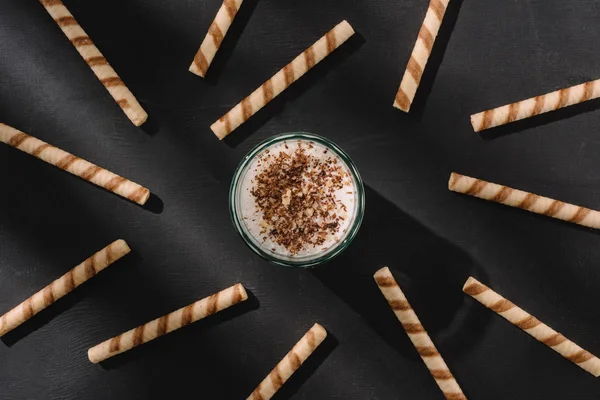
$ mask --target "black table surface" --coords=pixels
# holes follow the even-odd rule
[[[64,1],[67,6],[152,117],[142,130],[127,119],[37,0],[0,0],[0,120],[144,185],[157,195],[148,207],[142,208],[9,147],[0,145],[0,314],[8,310],[116,238],[126,239],[135,252],[2,339],[0,346],[0,399],[154,399],[165,398],[244,399],[315,321],[326,327],[331,336],[277,395],[276,399],[440,399],[444,398],[372,280],[372,273],[388,264],[469,399],[594,399],[600,397],[600,384],[593,377],[463,294],[461,288],[468,276],[474,276],[593,353],[600,354],[600,237],[596,231],[447,191],[447,181],[452,170],[592,208],[600,208],[600,113],[597,100],[482,134],[472,132],[470,114],[600,77],[600,2],[592,0],[452,1],[411,115],[393,109],[392,103],[424,16],[428,1],[246,0],[205,81],[186,71],[218,8],[221,0],[173,1],[145,0]],[[228,192],[232,173],[247,151],[267,137],[288,131],[308,131],[326,136],[346,150],[356,163],[366,184],[367,209],[362,229],[349,250],[332,262],[312,270],[275,267],[247,249],[229,219]],[[323,34],[345,18],[359,33],[223,142],[216,139],[208,126]],[[242,282],[252,293],[252,301],[98,365],[88,362],[86,349],[106,339],[238,282]]]

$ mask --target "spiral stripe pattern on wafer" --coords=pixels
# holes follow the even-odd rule
[[[135,97],[120,79],[115,71],[108,63],[104,57],[86,33],[77,22],[73,16],[64,5],[61,0],[39,0],[44,7],[92,70],[127,116],[136,126],[140,126],[146,121],[148,116]]]
[[[87,161],[20,131],[7,125],[0,123],[0,141],[31,155],[94,184],[141,205],[145,204],[150,195],[150,191],[146,188],[95,165]]]
[[[600,212],[560,201],[489,182],[455,173],[452,173],[449,182],[449,189],[456,192],[469,195],[483,199],[526,210],[535,213],[551,217],[584,226],[596,229],[600,229]]]
[[[204,78],[214,58],[238,11],[242,4],[243,0],[224,0],[214,20],[210,26],[206,35],[188,71]]]
[[[5,314],[0,319],[0,337],[21,325],[32,317],[72,291],[79,286],[130,252],[130,248],[124,240],[117,240],[87,259],[59,278]]]
[[[531,117],[580,103],[600,97],[600,80],[595,80],[571,87],[558,90],[550,93],[514,103],[475,114],[471,116],[471,121],[474,131],[479,132],[488,129]]]
[[[293,374],[308,358],[325,339],[327,335],[326,331],[320,324],[315,324],[292,349],[283,359],[259,385],[246,400],[270,400],[275,394]]]
[[[355,32],[347,21],[342,21],[325,35],[287,65],[217,121],[211,125],[211,129],[220,140],[224,138],[246,121],[253,115],[261,109],[270,101],[281,93],[294,82],[304,75],[307,71],[320,62],[351,37]]]
[[[431,0],[424,20],[418,35],[416,43],[409,60],[402,80],[394,101],[394,107],[399,109],[405,112],[409,111],[419,86],[424,71],[431,53],[445,14],[449,0]]]
[[[249,298],[243,285],[237,284],[173,312],[130,330],[113,338],[107,340],[88,350],[88,358],[93,363],[98,363],[160,337],[244,301]]]
[[[474,278],[470,277],[463,287],[463,291],[486,307],[492,310],[539,341],[545,344],[564,357],[596,377],[600,376],[600,359],[582,348],[503,297],[478,281]]]
[[[388,267],[385,267],[375,273],[374,277],[379,288],[409,337],[446,399],[459,400],[466,400],[466,397],[448,367],[421,323],[418,317],[408,302],[405,296]]]

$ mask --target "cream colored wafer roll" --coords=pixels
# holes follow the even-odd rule
[[[319,324],[315,324],[276,366],[247,399],[248,400],[270,400],[275,394],[284,384],[300,367],[325,339],[327,335],[327,331]]]
[[[600,212],[560,201],[489,182],[455,173],[452,173],[449,182],[449,189],[452,191],[477,197],[483,199],[526,210],[535,213],[540,214],[592,228],[600,229]]]
[[[374,277],[379,288],[391,307],[426,366],[447,400],[467,400],[456,380],[452,374],[414,311],[411,307],[388,267],[385,267],[375,273]]]
[[[563,89],[550,93],[482,112],[471,116],[471,122],[474,130],[477,132],[516,121],[532,117],[544,113],[577,104],[600,97],[600,80],[595,80],[571,87]]]
[[[130,252],[130,248],[124,240],[117,240],[87,259],[83,262],[5,314],[0,319],[0,336],[2,336],[19,326],[41,311],[48,307],[103,270],[113,263],[126,255]]]
[[[137,126],[141,125],[146,121],[148,116],[137,100],[123,82],[85,32],[64,5],[61,0],[39,0],[85,61],[131,121]]]
[[[237,128],[307,72],[351,37],[355,32],[347,21],[342,21],[324,36],[292,61],[231,110],[212,125],[211,129],[220,140],[224,138]]]
[[[224,0],[201,45],[188,71],[205,78],[207,72],[229,29],[243,1],[244,0]]]
[[[428,10],[418,35],[418,37],[407,66],[393,105],[395,107],[405,112],[409,111],[415,96],[428,60],[430,56],[447,8],[449,0],[430,0]]]
[[[114,356],[123,353],[140,345],[151,341],[197,321],[233,306],[248,299],[248,295],[242,284],[237,284],[164,316],[156,319],[108,340],[88,350],[88,357],[91,362],[96,364]]]
[[[7,125],[0,123],[0,141],[31,155],[94,184],[136,203],[142,205],[146,203],[150,195],[150,190],[100,167],[31,136]]]
[[[471,276],[463,286],[463,291],[488,308],[495,312],[539,341],[548,346],[561,355],[596,377],[600,376],[600,359],[580,347],[511,302],[478,281]]]

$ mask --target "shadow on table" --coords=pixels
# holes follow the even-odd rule
[[[343,63],[362,46],[365,40],[359,33],[355,33],[351,38],[295,82],[278,96],[239,127],[223,140],[227,145],[234,148],[240,144],[249,136],[258,130],[274,116],[281,113],[287,103],[293,101],[322,79],[338,66]],[[270,79],[270,76],[264,79]]]
[[[434,342],[442,347],[445,355],[457,355],[466,351],[481,339],[491,314],[480,307],[465,306],[465,296],[462,291],[462,286],[470,275],[486,280],[486,276],[469,255],[456,246],[432,232],[367,186],[366,191],[366,212],[360,232],[346,252],[327,265],[315,268],[312,273],[353,309],[392,347],[404,356],[418,358],[417,354],[374,281],[373,274],[382,267],[389,266],[406,296],[427,330],[434,338]]]

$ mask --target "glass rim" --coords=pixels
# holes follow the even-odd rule
[[[363,182],[356,167],[348,154],[332,141],[322,136],[307,132],[289,132],[275,135],[262,141],[251,149],[244,157],[236,169],[231,182],[229,196],[229,206],[230,216],[235,227],[245,243],[251,250],[266,260],[275,264],[290,267],[298,267],[307,268],[320,265],[331,260],[343,252],[350,244],[356,236],[362,223],[365,206],[365,192]],[[347,166],[356,186],[357,200],[354,219],[344,237],[325,254],[308,260],[300,260],[296,261],[279,257],[267,251],[253,241],[244,227],[242,219],[237,210],[237,190],[241,183],[242,175],[250,164],[258,154],[271,145],[288,140],[296,139],[310,140],[325,146],[335,153]]]

